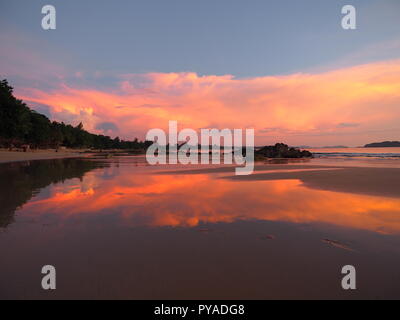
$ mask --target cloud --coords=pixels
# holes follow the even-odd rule
[[[361,124],[357,123],[339,123],[337,126],[337,128],[352,128],[357,127]]]
[[[400,130],[400,60],[390,60],[316,73],[300,73],[282,76],[270,76],[253,78],[237,79],[230,75],[221,76],[211,75],[200,76],[193,72],[132,74],[117,76],[120,80],[116,85],[99,89],[86,86],[80,87],[61,82],[56,89],[41,90],[29,87],[16,88],[17,96],[34,104],[48,105],[53,119],[73,118],[75,122],[84,121],[85,128],[97,132],[103,132],[104,128],[98,126],[99,123],[112,123],[117,127],[121,138],[133,138],[137,136],[142,139],[150,128],[167,128],[169,120],[177,120],[181,128],[255,128],[257,133],[256,143],[272,143],[278,140],[292,144],[324,145],[329,144],[361,144],[374,140],[399,138]]]
[[[96,129],[101,131],[106,134],[116,134],[119,130],[117,125],[111,122],[100,122],[102,123],[98,123],[95,127]]]
[[[55,84],[60,83],[67,72],[66,68],[55,62],[53,56],[56,56],[64,60],[68,60],[65,53],[50,47],[48,43],[36,38],[28,36],[7,28],[0,33],[0,41],[1,45],[0,56],[0,64],[1,76],[6,76],[12,79],[19,84],[40,86],[42,88],[53,88]],[[43,52],[31,49],[36,47],[43,49]]]

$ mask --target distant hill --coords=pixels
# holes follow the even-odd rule
[[[379,142],[367,144],[364,146],[365,148],[382,147],[400,147],[400,141],[386,141],[382,142]]]

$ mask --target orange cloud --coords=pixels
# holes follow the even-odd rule
[[[399,138],[400,128],[400,60],[390,60],[313,74],[295,74],[283,76],[271,76],[242,79],[237,79],[232,76],[199,76],[195,73],[168,73],[130,74],[122,76],[118,87],[105,91],[75,88],[65,85],[60,86],[57,90],[46,91],[28,88],[17,90],[19,97],[30,102],[47,105],[51,108],[52,115],[56,120],[71,119],[77,122],[82,120],[88,130],[99,132],[98,124],[104,122],[113,123],[118,130],[112,134],[125,138],[143,137],[150,128],[166,128],[169,120],[177,120],[181,127],[200,128],[214,127],[221,128],[256,128],[256,143],[269,143],[279,140],[294,144],[302,144],[325,145],[330,143],[349,144],[362,144],[374,140]]]

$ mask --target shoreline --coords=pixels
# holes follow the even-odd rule
[[[222,174],[221,179],[227,179],[235,181],[299,180],[306,187],[321,190],[379,196],[394,198],[400,198],[400,163],[393,164],[393,161],[384,161],[384,163],[364,163],[358,159],[358,161],[347,161],[343,162],[336,159],[329,159],[329,161],[302,161],[298,159],[274,159],[268,163],[259,163],[255,165],[253,174],[246,176],[234,176],[234,166],[203,167],[193,167],[187,168],[181,167],[169,168],[163,165],[157,173],[163,175],[218,174]],[[84,150],[69,149],[56,152],[52,149],[21,152],[0,150],[0,164],[39,160],[48,160],[74,158],[84,158],[97,153]]]
[[[40,160],[65,159],[63,158],[76,158],[83,157],[86,155],[79,151],[72,150],[68,151],[64,150],[64,151],[55,152],[55,150],[51,150],[47,149],[48,150],[38,150],[25,152],[19,151],[10,151],[0,150],[0,164],[5,163],[10,163],[27,161]]]

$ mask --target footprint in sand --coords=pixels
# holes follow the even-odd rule
[[[262,240],[274,240],[276,237],[273,235],[268,235],[260,237]]]
[[[355,251],[355,250],[340,242],[335,240],[327,239],[322,239],[322,243],[323,242],[335,247],[350,251]]]

